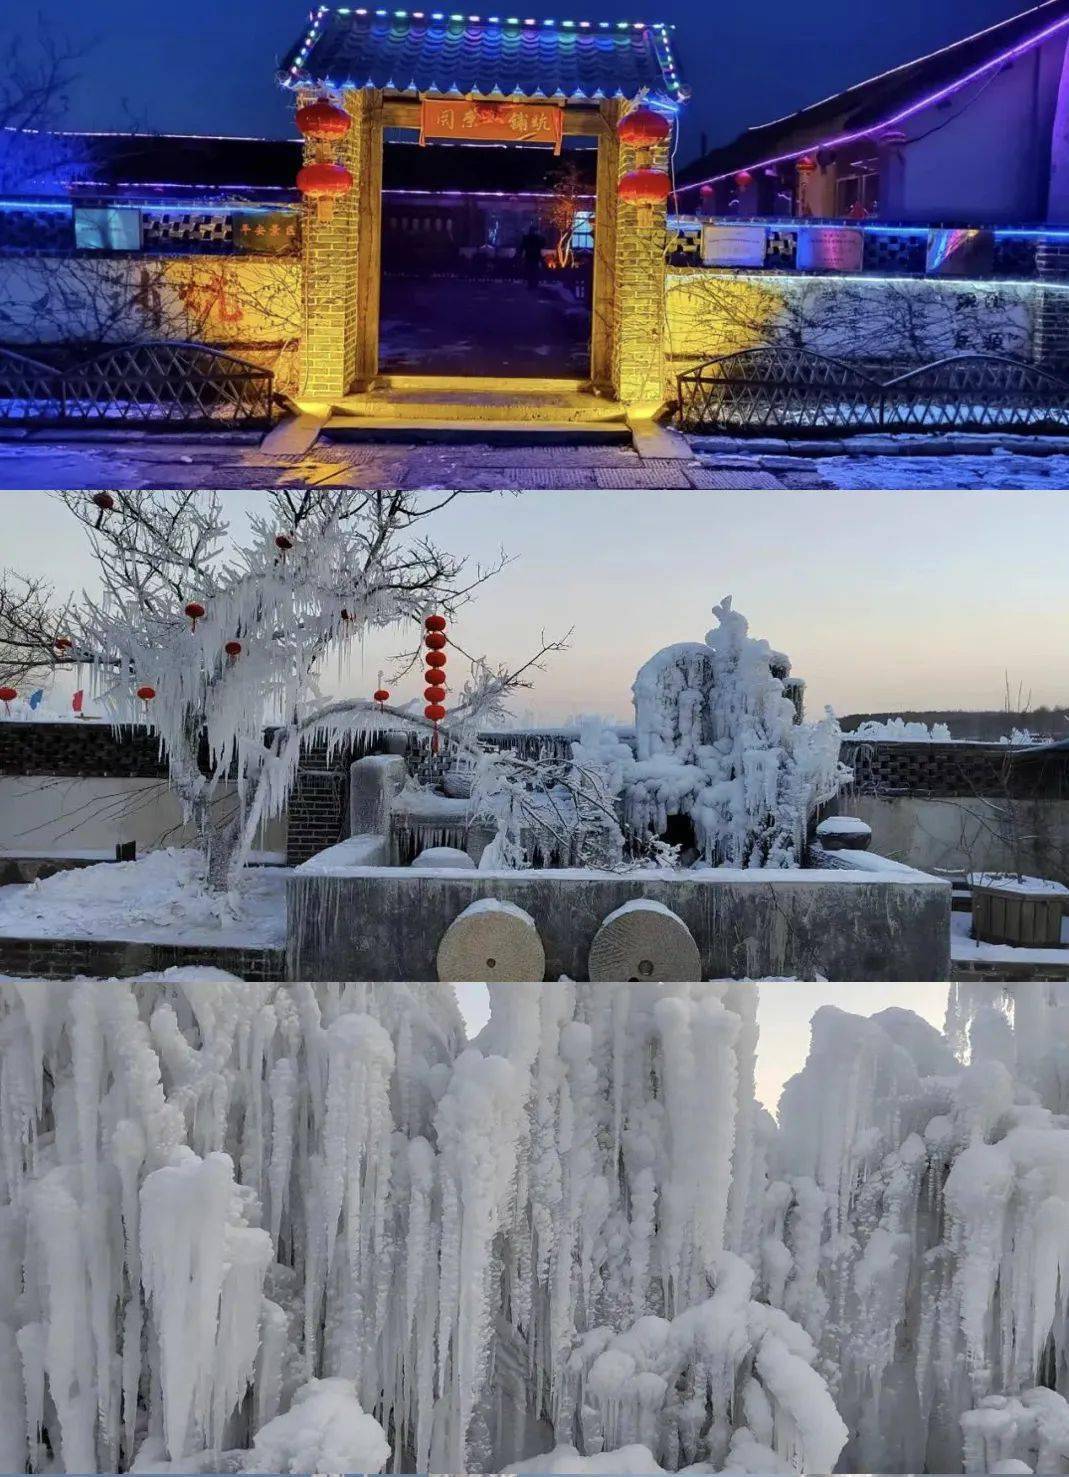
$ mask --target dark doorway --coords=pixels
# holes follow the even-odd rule
[[[490,377],[585,379],[589,375],[596,149],[552,151],[532,147],[397,143],[385,145],[379,367],[381,373]]]

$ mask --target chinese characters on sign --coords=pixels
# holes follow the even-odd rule
[[[560,154],[563,135],[563,109],[557,105],[453,99],[439,100],[423,98],[421,102],[420,144],[429,139],[442,139],[551,144],[555,154]]]

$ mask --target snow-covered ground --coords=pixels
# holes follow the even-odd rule
[[[971,915],[961,912],[954,912],[951,917],[951,958],[953,963],[983,962],[992,964],[1045,965],[1059,966],[1063,969],[1069,969],[1069,916],[1063,918],[1061,932],[1063,947],[1047,949],[994,944],[975,940],[971,935],[972,924]]]
[[[107,863],[59,872],[30,884],[0,886],[0,934],[28,938],[79,938],[243,947],[278,947],[285,942],[285,867],[250,868],[242,872],[231,891],[222,895],[206,888],[204,859],[193,849],[165,849],[149,852],[134,862]]]

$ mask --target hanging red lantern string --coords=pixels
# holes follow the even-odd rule
[[[237,640],[231,640],[225,643],[224,650],[229,659],[234,660],[242,651],[242,643]]]
[[[426,701],[424,715],[434,726],[432,735],[431,752],[436,755],[439,750],[439,723],[446,717],[444,668],[448,662],[444,648],[448,645],[447,624],[444,616],[433,614],[426,617],[424,623],[425,632],[424,643],[427,649],[427,687],[424,694]],[[434,672],[440,674],[431,681]]]
[[[191,620],[191,629],[195,632],[197,621],[205,615],[205,608],[200,602],[194,601],[190,601],[185,605],[184,610],[185,615]]]

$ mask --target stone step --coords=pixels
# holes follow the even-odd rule
[[[326,442],[349,442],[426,444],[430,443],[521,447],[631,445],[631,431],[625,420],[592,421],[424,418],[372,416],[334,416],[327,422],[320,439]]]
[[[345,396],[334,401],[327,426],[330,430],[340,420],[370,419],[413,422],[448,421],[480,422],[625,423],[625,407],[613,400],[578,391],[516,391],[509,389],[465,389],[389,388]]]

